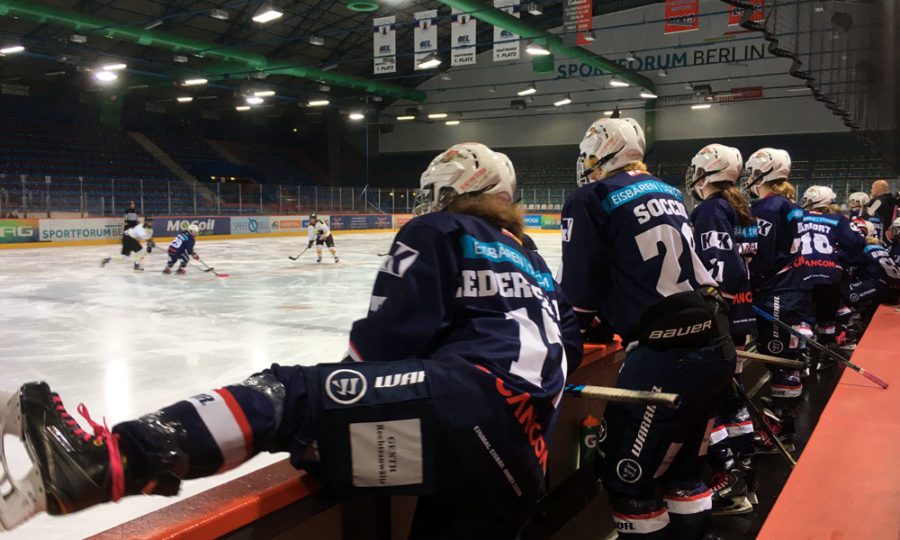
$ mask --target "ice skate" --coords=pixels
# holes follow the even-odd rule
[[[319,255],[316,260],[317,263],[321,263],[322,261],[322,257],[323,256]]]
[[[767,425],[789,453],[795,449],[793,442],[794,431],[792,418],[780,417],[767,408],[763,410],[763,418]],[[756,454],[775,454],[779,452],[776,444],[765,429],[759,428],[753,433],[753,441]]]
[[[117,441],[107,428],[91,421],[83,405],[79,406],[79,411],[94,429],[94,436],[82,430],[77,421],[68,414],[58,395],[52,392],[45,382],[23,384],[17,393],[0,393],[5,405],[0,414],[3,434],[15,435],[22,439],[34,465],[23,479],[11,478],[3,453],[3,473],[12,486],[12,492],[0,500],[0,523],[3,529],[11,529],[41,511],[54,515],[68,514],[104,502],[121,498],[125,492],[124,472]]]
[[[162,270],[163,275],[164,274],[171,274],[172,272],[170,268],[168,267],[167,267]]]
[[[137,272],[143,272],[144,270],[145,269],[138,264],[136,264],[133,266],[133,270]]]
[[[339,259],[336,255],[334,258],[334,262],[337,263],[339,263]]]
[[[712,476],[710,488],[712,501],[712,515],[733,515],[749,513],[754,510],[748,495],[748,487],[740,470],[735,468],[728,470],[721,471]]]
[[[101,258],[100,267],[102,268],[106,266],[111,260],[111,257],[106,257],[102,259]]]
[[[179,268],[176,273],[180,275],[182,275],[186,273],[186,270],[183,268]]]

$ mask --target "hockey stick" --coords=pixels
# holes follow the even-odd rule
[[[772,440],[779,452],[793,469],[797,462],[784,445],[777,437],[763,417],[764,413],[754,404],[743,388],[734,377],[732,383],[734,389],[746,404],[755,424],[760,426]]]
[[[301,253],[296,256],[289,256],[289,259],[294,260],[294,261],[300,258],[303,254],[311,248],[307,247]]]
[[[808,338],[801,333],[772,315],[757,307],[753,306],[754,311],[762,317],[774,323],[779,327],[785,329],[798,337],[801,341],[823,353],[835,360],[856,371],[882,388],[887,389],[888,383],[871,373],[849,361],[837,353],[820,344],[813,339]]]
[[[229,277],[229,274],[216,272],[214,268],[210,266],[201,259],[198,256],[196,260],[203,264],[206,268],[203,272],[211,272],[218,277]]]
[[[807,366],[806,362],[786,359],[747,351],[737,350],[737,356],[748,359],[758,360],[768,364],[794,368],[798,369],[802,369]]]
[[[629,390],[613,387],[568,384],[565,388],[565,393],[573,396],[615,402],[625,402],[664,406],[677,409],[680,405],[680,398],[679,394]]]

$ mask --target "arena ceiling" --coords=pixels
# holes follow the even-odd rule
[[[369,108],[382,108],[449,66],[447,61],[438,70],[414,71],[410,44],[413,39],[413,12],[437,8],[440,17],[449,17],[450,7],[433,0],[383,1],[375,12],[352,12],[344,0],[275,1],[283,16],[264,25],[252,20],[262,7],[274,3],[269,0],[237,0],[222,2],[203,0],[54,0],[37,2],[30,0],[0,0],[0,48],[17,43],[27,48],[22,54],[0,56],[0,81],[8,88],[25,88],[30,95],[56,95],[75,92],[135,92],[147,101],[174,102],[179,96],[206,100],[209,108],[231,108],[255,91],[273,90],[277,94],[266,100],[271,107],[305,104],[312,99],[329,99],[334,105],[353,107],[364,101]],[[398,68],[396,74],[372,75],[372,17],[397,15]],[[538,0],[544,14],[534,16],[523,9],[522,20],[543,31],[561,25],[561,2]],[[656,3],[663,0],[597,0],[594,7],[595,15]],[[127,64],[114,85],[99,85],[94,75],[100,66],[118,63]],[[481,24],[477,38],[479,52],[492,46],[492,25]],[[206,77],[211,83],[198,88],[185,88],[182,81]],[[440,24],[439,43],[449,43],[450,24]]]

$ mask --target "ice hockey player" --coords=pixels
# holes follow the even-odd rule
[[[803,283],[804,270],[802,266],[795,268],[803,211],[792,201],[796,196],[796,190],[788,181],[791,165],[790,155],[782,149],[762,148],[753,153],[746,162],[744,173],[746,190],[757,199],[751,205],[751,211],[757,222],[757,250],[749,265],[754,305],[784,322],[799,329],[808,304],[809,293]],[[773,432],[790,448],[794,433],[794,419],[803,387],[798,369],[767,366],[771,373],[770,386],[774,410],[766,410]],[[799,340],[763,317],[757,317],[758,336],[757,347],[763,353],[793,360],[800,359]],[[758,451],[772,453],[776,451],[774,443],[760,427],[755,434]]]
[[[323,220],[319,220],[316,213],[312,213],[309,217],[309,224],[308,229],[309,241],[307,249],[311,248],[315,242],[317,255],[316,263],[321,263],[322,259],[322,244],[326,245],[329,249],[334,259],[335,264],[339,262],[336,249],[334,246],[333,236],[327,223]]]
[[[836,315],[842,299],[840,286],[844,271],[838,256],[838,248],[850,256],[857,255],[865,245],[865,239],[853,230],[847,217],[839,213],[839,209],[833,205],[835,194],[830,187],[813,185],[805,191],[799,203],[804,211],[800,232],[800,256],[797,260],[806,270],[802,278],[804,287],[810,290],[811,309],[806,317],[807,321],[815,323],[815,339],[820,344],[837,351],[836,334]],[[817,369],[824,369],[832,364],[816,349],[810,349],[810,362],[817,364]]]
[[[886,180],[880,179],[873,182],[870,195],[871,200],[866,209],[868,218],[876,225],[879,240],[881,241],[885,239],[886,230],[897,216],[896,211],[899,203],[897,195],[890,192],[890,186]]]
[[[893,221],[886,235],[886,239],[888,243],[889,252],[891,257],[898,266],[900,266],[900,217],[899,217]]]
[[[717,292],[715,281],[695,252],[693,234],[680,190],[649,175],[643,162],[645,143],[643,131],[634,119],[599,119],[591,125],[580,144],[579,175],[586,183],[568,197],[562,211],[562,262],[558,276],[562,289],[572,303],[583,329],[589,327],[599,313],[623,339],[627,354],[618,376],[619,388],[679,393],[684,404],[678,411],[637,404],[609,403],[604,416],[606,438],[599,444],[598,472],[609,494],[618,538],[702,538],[709,521],[712,495],[701,479],[708,433],[712,424],[714,400],[729,386],[735,370],[735,352],[729,331],[726,300]]]
[[[842,283],[844,296],[858,312],[862,328],[868,325],[878,306],[883,303],[893,304],[900,300],[900,268],[887,251],[878,241],[876,227],[870,222],[863,220],[855,220],[851,225],[866,243],[864,249],[854,255],[842,250],[838,252],[839,261],[849,273],[849,277]]]
[[[403,493],[420,495],[410,538],[514,538],[542,486],[549,446],[568,369],[581,363],[581,344],[574,314],[538,253],[522,248],[517,237],[524,225],[522,215],[511,203],[516,181],[484,145],[466,142],[441,154],[422,176],[422,186],[432,195],[422,206],[430,212],[413,219],[399,231],[376,278],[368,315],[352,325],[346,362],[313,366],[273,366],[238,383],[191,397],[137,419],[91,437],[80,429],[45,383],[27,383],[18,392],[25,440],[42,476],[49,514],[64,514],[126,495],[144,493],[175,495],[182,481],[230,469],[259,452],[289,452],[292,465],[312,470],[335,492]],[[384,467],[383,441],[392,440],[392,467]]]
[[[854,192],[849,195],[847,201],[847,205],[849,212],[849,219],[857,218],[861,218],[865,219],[867,217],[866,208],[870,201],[869,195],[863,192]]]
[[[101,260],[101,267],[105,266],[112,260],[120,261],[129,259],[131,253],[135,253],[135,260],[133,266],[134,271],[143,271],[142,262],[146,255],[151,252],[155,245],[152,239],[153,229],[153,219],[147,216],[142,223],[125,230],[121,242],[122,246],[121,253],[112,257],[106,257]],[[146,247],[140,243],[145,240]]]
[[[735,186],[743,170],[743,161],[739,149],[711,143],[694,156],[686,175],[686,188],[699,203],[690,216],[698,255],[718,284],[722,295],[729,303],[730,331],[734,342],[739,346],[756,337],[757,330],[748,270],[744,257],[751,256],[756,244],[756,229],[747,200]],[[710,484],[713,514],[740,514],[752,511],[752,492],[753,424],[748,411],[737,391],[731,388],[725,391],[718,406],[715,423],[710,434],[709,460],[713,473]],[[743,361],[737,358],[735,375],[740,385]]]
[[[181,261],[177,271],[178,274],[185,274],[185,268],[189,262],[189,257],[193,257],[195,260],[199,259],[198,254],[194,251],[195,239],[199,234],[199,227],[195,224],[191,224],[188,228],[177,235],[170,244],[168,248],[168,260],[166,266],[162,272],[165,274],[172,274],[172,269],[176,262]]]

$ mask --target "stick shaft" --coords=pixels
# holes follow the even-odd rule
[[[753,418],[754,422],[760,429],[764,430],[776,446],[779,452],[792,468],[797,464],[794,458],[765,421],[763,413],[759,409],[752,401],[738,381],[733,378],[732,381],[733,387],[747,405],[748,410]]]
[[[613,387],[582,385],[567,385],[565,390],[568,394],[589,399],[597,399],[616,402],[638,403],[676,408],[680,405],[680,398],[679,394],[629,390]]]
[[[744,358],[758,360],[768,364],[777,365],[799,369],[806,367],[806,363],[801,361],[785,359],[777,357],[746,351],[741,351],[737,351],[737,356]]]

